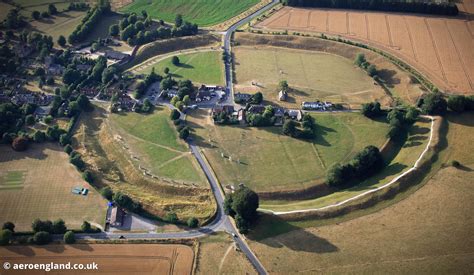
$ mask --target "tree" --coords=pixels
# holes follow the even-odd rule
[[[260,92],[258,92],[253,95],[251,100],[249,101],[253,104],[261,104],[263,100],[263,94]]]
[[[438,92],[434,92],[429,94],[424,97],[422,103],[421,108],[424,114],[425,113],[431,115],[443,115],[446,113],[447,109],[447,103],[442,94]]]
[[[64,235],[63,239],[66,244],[71,244],[75,243],[76,240],[75,235],[73,231],[67,231]]]
[[[110,36],[114,36],[114,37],[119,35],[120,31],[119,26],[118,24],[114,24],[109,27],[109,34]]]
[[[238,214],[236,214],[235,219],[236,225],[238,229],[240,234],[247,234],[249,230],[249,222],[240,215]]]
[[[358,66],[360,67],[362,64],[366,63],[366,59],[364,54],[362,53],[358,53],[356,57],[354,63]]]
[[[68,154],[69,155],[73,150],[72,146],[69,144],[67,144],[64,148],[64,152]]]
[[[224,210],[225,214],[233,217],[234,215],[235,217],[235,212],[232,208],[233,201],[232,196],[232,194],[228,194],[225,196],[224,205]]]
[[[57,10],[56,6],[53,4],[49,4],[48,6],[48,10],[51,15],[53,15],[57,14],[58,11]]]
[[[30,125],[28,126],[34,125],[36,121],[35,120],[34,116],[30,114],[31,115],[27,115],[25,118],[25,121],[26,125]]]
[[[190,96],[188,95],[186,95],[184,96],[182,101],[185,106],[189,106],[189,105],[191,101]]]
[[[2,230],[7,229],[11,231],[12,232],[16,232],[14,231],[15,227],[14,223],[10,222],[5,222],[2,227]]]
[[[178,57],[177,56],[173,56],[171,61],[173,65],[178,66],[180,63],[180,61]]]
[[[175,18],[175,27],[177,27],[177,28],[181,27],[183,23],[183,19],[181,14],[177,14]]]
[[[51,236],[49,232],[41,231],[40,232],[36,232],[33,237],[33,240],[35,244],[40,245],[44,245],[50,243],[52,240]]]
[[[105,186],[105,187],[101,189],[101,193],[103,197],[110,201],[111,199],[112,201],[113,196],[113,192],[111,188],[109,186]]]
[[[167,66],[166,68],[165,66],[164,71],[165,74],[169,74],[170,70]]]
[[[257,194],[246,186],[242,186],[232,194],[232,208],[235,212],[235,213],[239,215],[243,218],[248,221],[254,221],[257,217],[257,210],[259,206],[259,198]]]
[[[61,34],[58,38],[57,42],[59,46],[64,47],[66,46],[66,38],[62,35]]]
[[[47,220],[43,221],[39,219],[35,219],[32,224],[32,231],[36,233],[41,231],[48,232],[52,232],[53,230],[53,225],[51,221]]]
[[[80,109],[84,111],[88,111],[90,110],[92,105],[91,104],[89,99],[86,95],[82,94],[76,100]]]
[[[170,116],[171,120],[175,120],[179,119],[181,115],[179,111],[175,109],[174,108],[171,112]]]
[[[32,18],[35,20],[39,20],[41,16],[40,12],[36,10],[32,12]]]
[[[285,80],[281,80],[279,83],[279,91],[287,91],[289,88],[288,82]]]
[[[41,17],[45,18],[49,18],[50,17],[50,13],[48,11],[45,11],[41,12]]]
[[[90,223],[86,221],[85,220],[81,226],[81,230],[86,233],[92,232],[92,228]]]
[[[16,151],[25,151],[28,147],[28,139],[24,137],[17,137],[13,140],[12,144],[12,148]]]
[[[419,114],[419,110],[414,107],[409,107],[406,113],[405,112],[404,120],[406,123],[411,124],[415,123],[418,118]]]
[[[283,125],[283,134],[287,135],[288,136],[295,137],[297,133],[297,131],[296,127],[297,123],[294,121],[290,119],[287,120],[286,119]]]
[[[362,109],[361,111],[364,116],[371,118],[373,118],[382,114],[381,106],[379,102],[369,102],[371,103],[366,103],[362,105]]]
[[[186,140],[189,136],[190,133],[188,128],[186,127],[182,129],[179,133],[179,137],[184,140]]]
[[[91,184],[94,182],[94,178],[92,173],[88,170],[85,170],[82,175],[83,179],[87,182]]]
[[[368,66],[367,71],[368,75],[372,77],[375,77],[373,76],[377,75],[377,70],[375,65],[372,64]]]
[[[106,84],[113,79],[114,76],[117,71],[117,68],[113,66],[112,66],[103,70],[102,75],[102,79],[101,79],[103,84]]]
[[[34,142],[40,143],[45,141],[46,139],[46,135],[43,131],[37,130],[38,131],[34,131],[36,132],[34,133],[32,138]]]
[[[192,217],[188,219],[187,222],[188,227],[193,228],[194,228],[198,227],[199,223],[198,219],[194,218],[196,217]]]
[[[11,231],[8,229],[4,229],[0,231],[0,245],[5,246],[9,244],[13,235],[12,231]]]
[[[339,186],[343,184],[344,180],[344,176],[342,172],[343,169],[342,168],[341,164],[337,163],[331,167],[326,176],[326,184],[328,184],[330,186]]]
[[[55,234],[64,234],[67,230],[67,228],[65,224],[64,220],[60,219],[56,220],[55,220],[52,225],[52,233]]]
[[[448,99],[447,104],[448,106],[452,111],[460,113],[465,111],[467,106],[468,101],[467,100],[465,96],[457,95],[453,95],[455,96],[449,96]]]
[[[45,75],[45,71],[44,68],[40,67],[37,67],[34,71],[34,75],[37,76],[43,76]]]
[[[170,223],[177,223],[179,221],[178,217],[176,213],[172,211],[168,212],[167,212],[165,216],[165,220]]]
[[[184,103],[182,101],[178,101],[175,103],[175,107],[180,111],[183,111],[184,107]]]
[[[62,134],[59,139],[59,143],[61,146],[65,146],[71,144],[71,139],[68,134]]]
[[[43,119],[46,124],[51,124],[53,120],[53,117],[50,115],[47,116]]]

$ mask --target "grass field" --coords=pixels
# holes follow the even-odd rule
[[[469,273],[474,269],[474,220],[472,216],[474,195],[472,188],[472,178],[474,174],[474,156],[468,153],[474,151],[474,145],[470,140],[474,127],[474,114],[448,115],[449,127],[447,134],[448,147],[440,153],[437,163],[447,163],[452,160],[459,160],[462,165],[459,169],[449,166],[438,171],[422,186],[409,189],[407,194],[400,194],[402,198],[395,197],[396,205],[389,201],[377,212],[350,220],[342,218],[328,223],[324,221],[278,222],[271,225],[266,224],[265,228],[272,230],[279,230],[284,227],[287,233],[250,242],[252,249],[259,257],[269,273],[293,273],[297,272],[318,273],[342,273],[371,274],[394,273],[438,274]]]
[[[161,244],[75,244],[73,245],[49,245],[44,247],[32,246],[17,246],[1,247],[0,252],[2,259],[7,260],[12,264],[28,263],[29,264],[52,264],[50,263],[61,264],[71,262],[71,265],[78,264],[90,265],[93,262],[97,264],[99,272],[105,274],[191,274],[193,269],[194,253],[191,247],[183,245]],[[16,270],[15,273],[22,274],[32,274],[31,270],[27,271]],[[94,273],[98,271],[89,270],[84,272]],[[56,273],[56,270],[51,270],[51,273]]]
[[[143,115],[131,112],[126,114],[111,114],[111,122],[114,128],[119,127],[118,131],[120,134],[132,148],[138,151],[133,153],[144,157],[143,163],[140,166],[149,167],[152,172],[160,176],[180,181],[186,181],[200,183],[204,182],[204,176],[197,167],[194,159],[183,141],[179,140],[177,133],[169,118],[169,111],[165,109],[157,109],[152,115]]]
[[[196,83],[220,85],[224,85],[223,66],[221,59],[221,51],[207,51],[204,52],[177,55],[180,60],[180,64],[177,66],[173,65],[171,61],[172,57],[171,56],[160,61],[157,64],[140,66],[140,68],[134,71],[137,73],[142,73],[149,74],[154,67],[156,72],[164,76],[164,68],[169,68],[172,76],[177,79],[188,79]]]
[[[194,1],[180,0],[159,0],[151,2],[147,0],[137,0],[132,3],[122,8],[120,11],[130,13],[135,11],[138,15],[142,10],[146,10],[151,17],[155,19],[161,19],[165,21],[174,23],[175,16],[182,13],[183,19],[199,25],[200,26],[210,26],[220,23],[240,14],[259,2],[259,0],[242,0],[238,1],[226,0],[198,0]]]
[[[257,26],[266,29],[272,29],[291,30],[309,32],[322,32],[345,37],[350,39],[362,41],[383,49],[395,55],[408,62],[420,70],[444,90],[445,89],[452,93],[474,94],[474,55],[471,49],[473,41],[473,25],[467,24],[473,20],[467,20],[463,17],[449,18],[421,15],[409,15],[377,12],[347,11],[293,8],[285,7]],[[462,6],[472,7],[473,0],[466,0]]]
[[[235,47],[236,79],[235,91],[262,91],[266,100],[287,107],[296,108],[304,101],[327,100],[333,102],[342,102],[347,103],[354,108],[359,108],[362,103],[375,100],[382,100],[385,96],[384,92],[380,86],[374,85],[374,81],[362,70],[356,67],[352,61],[340,56],[319,52],[296,50],[272,47],[244,47]],[[277,88],[279,80],[287,80],[291,89],[287,102],[278,102],[278,92]],[[259,86],[253,86],[251,82],[256,82]]]
[[[95,172],[97,177],[97,184],[101,186],[107,185],[116,191],[120,190],[143,204],[144,209],[154,215],[162,217],[172,210],[184,221],[190,217],[195,217],[203,221],[214,215],[216,205],[208,184],[201,171],[197,169],[197,163],[187,151],[186,146],[177,139],[175,131],[168,118],[168,111],[164,109],[157,109],[154,114],[146,116],[133,113],[122,115],[115,114],[111,115],[106,113],[104,109],[97,105],[94,112],[82,114],[74,136],[75,140],[74,145]],[[149,176],[145,174],[143,169],[148,169]]]
[[[204,153],[215,171],[220,182],[226,185],[231,184],[245,183],[256,191],[276,191],[301,189],[321,183],[324,178],[326,169],[336,162],[347,160],[364,147],[371,144],[381,147],[386,140],[385,135],[388,129],[387,124],[370,120],[356,113],[314,114],[317,125],[317,138],[311,141],[300,140],[281,135],[281,128],[275,127],[262,128],[223,126],[216,126],[212,124],[204,111],[199,111],[188,115],[188,124],[195,130],[194,134],[200,144],[204,149]],[[222,158],[221,153],[225,155],[226,159]]]
[[[69,162],[68,157],[59,146],[47,143],[39,145],[35,144],[25,152],[15,152],[8,146],[0,146],[0,206],[3,210],[0,214],[0,224],[10,220],[15,223],[17,230],[30,230],[32,221],[37,218],[54,220],[60,218],[64,219],[68,227],[78,229],[84,220],[86,220],[103,226],[105,219],[106,201],[87,183],[83,180],[80,174]],[[77,186],[84,187],[90,190],[87,196],[72,195],[71,189]]]
[[[67,38],[81,21],[84,16],[85,16],[85,12],[79,11],[71,11],[58,14],[48,19],[35,20],[30,22],[30,30],[38,32],[47,35],[51,35],[55,44],[59,36],[62,35]]]
[[[235,243],[227,233],[220,232],[201,239],[200,238],[199,251],[197,261],[196,274],[257,274],[245,255],[241,252],[235,250]]]
[[[384,170],[372,177],[354,187],[330,194],[326,196],[310,200],[305,200],[293,202],[283,201],[262,201],[259,206],[264,209],[269,209],[275,211],[285,211],[306,209],[317,208],[336,203],[355,196],[359,194],[386,184],[401,173],[412,167],[417,159],[425,148],[429,138],[430,120],[417,122],[412,128],[409,133],[408,140],[395,157]]]

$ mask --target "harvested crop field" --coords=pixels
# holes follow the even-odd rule
[[[350,273],[361,274],[384,274],[388,273],[405,274],[468,274],[474,270],[474,220],[472,215],[474,195],[472,188],[472,178],[474,174],[474,155],[465,153],[474,151],[474,144],[467,138],[473,134],[474,118],[472,114],[448,115],[449,128],[447,134],[448,147],[440,153],[439,162],[447,164],[452,160],[458,160],[462,165],[458,168],[447,166],[434,172],[434,176],[421,187],[413,187],[416,191],[412,193],[410,188],[401,198],[395,197],[396,205],[389,201],[377,212],[347,221],[342,220],[289,222],[282,221],[259,228],[264,230],[286,232],[275,237],[264,237],[250,243],[252,248],[269,272],[282,274],[298,272],[332,274]]]
[[[15,223],[17,231],[30,230],[32,221],[37,218],[54,220],[61,218],[65,221],[68,227],[78,229],[84,220],[102,226],[105,220],[106,201],[86,182],[82,178],[80,174],[69,162],[68,156],[59,145],[46,144],[33,144],[26,152],[16,152],[4,145],[0,146],[0,209],[0,224],[9,221]],[[77,186],[90,189],[87,196],[71,194],[71,190]]]
[[[35,264],[49,264],[53,262],[56,264],[71,263],[71,265],[78,264],[82,264],[87,267],[88,264],[97,263],[97,270],[82,271],[85,275],[86,273],[115,274],[191,274],[192,272],[194,257],[194,253],[191,247],[183,245],[161,244],[76,244],[74,245],[50,245],[41,247],[35,246],[16,246],[0,247],[0,253],[2,261],[7,261],[13,265],[22,263]],[[30,270],[14,270],[11,274],[32,274]],[[59,274],[68,273],[66,270],[50,270],[47,274]],[[79,272],[70,270],[72,274]]]
[[[472,48],[474,44],[474,25],[472,20],[462,16],[448,18],[417,15],[406,15],[394,13],[387,13],[293,8],[285,7],[266,20],[256,25],[256,28],[301,31],[306,32],[327,33],[365,42],[387,51],[406,61],[428,77],[443,89],[451,93],[474,94],[474,52]],[[473,0],[467,0],[461,5],[472,13]]]
[[[267,101],[289,108],[300,108],[302,102],[307,101],[325,100],[333,102],[342,102],[353,108],[358,109],[362,103],[376,100],[381,102],[388,101],[384,90],[379,86],[362,70],[353,64],[353,61],[341,56],[326,53],[273,47],[258,47],[241,46],[234,48],[235,60],[236,84],[234,88],[235,92],[252,92],[261,91]],[[278,101],[278,83],[282,80],[287,80],[291,89],[285,102]],[[257,83],[256,87],[251,83]]]

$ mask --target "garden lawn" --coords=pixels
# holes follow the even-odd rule
[[[173,65],[171,61],[172,57],[169,57],[159,62],[155,65],[146,67],[138,72],[149,74],[154,67],[156,72],[164,76],[164,69],[169,68],[172,76],[177,79],[188,79],[194,82],[205,84],[224,85],[223,67],[221,57],[221,52],[213,51],[206,52],[203,52],[187,54],[177,55],[180,61],[178,66]]]
[[[197,24],[200,26],[209,26],[218,24],[238,15],[259,2],[259,0],[241,0],[237,1],[231,0],[196,0],[192,1],[186,0],[156,0],[152,1],[146,0],[137,0],[132,3],[122,8],[121,11],[128,13],[134,12],[141,15],[142,10],[146,10],[153,19],[159,19],[173,23],[177,14],[181,14],[184,20]]]

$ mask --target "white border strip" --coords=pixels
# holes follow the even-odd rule
[[[315,212],[324,210],[336,207],[343,205],[360,198],[367,195],[378,191],[388,187],[397,182],[401,178],[415,170],[419,167],[419,163],[428,151],[431,145],[433,136],[433,131],[435,118],[431,116],[422,116],[431,119],[430,135],[428,143],[426,147],[419,157],[415,163],[413,167],[399,175],[388,183],[379,187],[370,190],[335,204],[330,205],[319,208],[306,209],[287,211],[282,211],[282,212],[265,209],[259,209],[260,211],[265,212],[271,213],[275,215],[279,215],[299,213]]]

